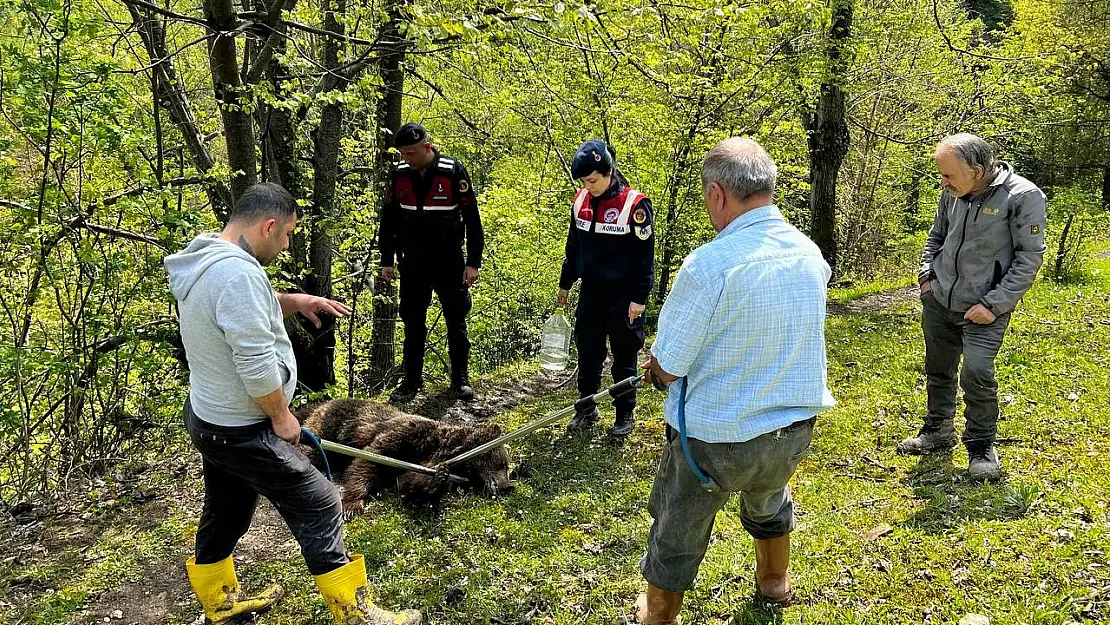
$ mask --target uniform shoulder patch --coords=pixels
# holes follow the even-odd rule
[[[468,181],[464,179],[459,182],[459,190],[464,193],[468,191],[470,188]]]
[[[646,211],[642,208],[636,208],[633,213],[632,217],[634,222],[638,224],[644,224],[647,220],[647,215]]]
[[[652,235],[653,231],[652,227],[649,223],[645,225],[635,227],[635,233],[638,238],[645,241],[649,239]]]
[[[983,208],[983,213],[989,215],[998,215],[1000,211],[998,208],[990,207],[988,206]]]
[[[1031,234],[1035,235],[1040,233],[1042,228],[1040,224],[1034,223],[1035,224],[1031,224],[1030,229]]]

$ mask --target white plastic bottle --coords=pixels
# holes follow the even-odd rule
[[[566,368],[569,357],[569,351],[572,332],[571,325],[563,313],[563,309],[559,308],[544,324],[542,339],[539,357],[541,366],[545,369],[553,371],[561,371]]]

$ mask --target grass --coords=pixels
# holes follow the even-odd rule
[[[818,419],[813,450],[793,480],[800,526],[794,537],[792,572],[803,603],[778,614],[761,613],[750,604],[753,554],[734,502],[719,515],[712,545],[683,612],[687,623],[766,623],[845,624],[954,623],[970,612],[989,616],[993,625],[1095,623],[1110,617],[1110,542],[1108,538],[1110,475],[1105,469],[1110,426],[1108,367],[1110,360],[1110,260],[1094,262],[1083,283],[1064,287],[1041,280],[1019,308],[997,362],[1003,408],[1000,453],[1008,479],[998,485],[976,485],[964,481],[965,453],[920,460],[895,454],[896,442],[916,430],[925,400],[918,304],[906,301],[884,311],[830,318],[828,326],[829,376],[839,405]],[[375,502],[346,529],[349,549],[365,554],[379,603],[421,608],[430,624],[480,623],[611,624],[628,608],[642,584],[637,567],[651,522],[645,507],[662,441],[661,393],[641,392],[640,426],[624,447],[610,446],[599,429],[591,436],[563,439],[555,429],[538,433],[514,449],[521,478],[516,493],[500,501],[455,496],[439,510],[410,510],[391,497]],[[131,529],[125,514],[93,543],[94,564],[62,560],[25,566],[11,575],[33,576],[58,591],[21,610],[30,623],[78,623],[86,599],[133,576],[139,566],[187,549],[197,510],[177,508],[163,521],[145,530]],[[290,595],[261,623],[275,625],[330,622],[301,559],[282,550],[273,558],[240,567],[246,585],[280,578]],[[496,418],[504,425],[514,427],[574,399],[567,390],[535,399]],[[191,602],[171,614],[170,624],[190,623],[199,609]],[[165,567],[182,567],[171,557]]]

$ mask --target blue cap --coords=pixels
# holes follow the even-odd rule
[[[427,133],[423,126],[417,123],[408,123],[401,127],[396,134],[394,142],[394,146],[399,148],[423,143],[427,138]]]
[[[573,178],[578,179],[583,178],[594,172],[598,172],[608,176],[614,168],[613,157],[608,146],[604,141],[596,139],[586,141],[582,144],[571,161],[571,173]]]

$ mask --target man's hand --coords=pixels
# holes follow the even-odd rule
[[[381,269],[381,276],[382,280],[388,283],[398,278],[398,276],[396,268],[392,266],[383,266]]]
[[[565,289],[559,289],[557,296],[557,301],[559,306],[563,307],[567,306],[569,299],[569,290]]]
[[[964,319],[976,324],[990,324],[996,319],[996,315],[992,312],[984,305],[980,303],[975,305],[964,314]]]
[[[920,293],[923,294],[929,293],[932,289],[931,284],[932,280],[927,280],[919,285]]]
[[[471,286],[477,282],[479,277],[479,269],[471,266],[465,266],[462,279],[464,285],[468,287]]]
[[[286,408],[283,414],[276,418],[271,418],[272,426],[274,431],[277,436],[295,445],[299,443],[301,431],[301,426],[293,414]]]
[[[660,387],[667,388],[679,377],[670,374],[663,370],[653,355],[641,366],[644,371],[644,381],[658,388]]]
[[[647,306],[633,302],[630,302],[628,310],[628,319],[630,324],[635,322],[638,317],[642,315]]]
[[[279,299],[283,314],[287,316],[299,312],[309,319],[318,329],[324,324],[317,314],[325,312],[337,318],[345,317],[351,314],[351,309],[341,302],[321,297],[304,294],[280,294]]]

